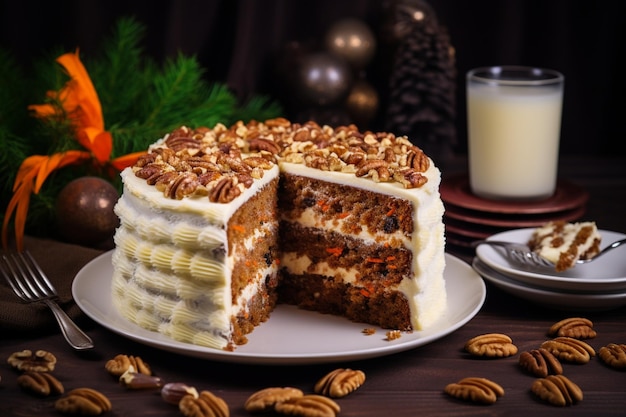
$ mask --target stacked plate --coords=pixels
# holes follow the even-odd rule
[[[481,198],[471,193],[468,176],[464,174],[444,177],[440,188],[441,196],[445,206],[444,220],[446,227],[447,243],[462,247],[468,247],[472,241],[486,238],[494,234],[515,228],[536,227],[555,220],[573,221],[581,218],[585,212],[589,196],[587,191],[575,185],[565,181],[559,181],[554,195],[543,200],[522,202],[490,200]]]
[[[558,273],[549,269],[525,269],[510,261],[501,249],[486,245],[479,245],[472,266],[484,279],[504,291],[524,299],[556,309],[575,310],[605,310],[617,308],[626,305],[626,248],[620,247],[587,264],[580,264],[566,271]],[[524,228],[511,230],[493,235],[489,239],[521,243],[527,243],[535,228]],[[603,248],[618,240],[626,238],[625,234],[610,231],[600,230]]]

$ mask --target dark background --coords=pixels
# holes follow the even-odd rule
[[[381,27],[383,1],[352,0],[348,1],[334,0],[304,1],[288,0],[159,1],[137,0],[11,1],[1,0],[0,5],[0,47],[9,48],[23,63],[55,46],[62,46],[69,52],[80,46],[81,55],[99,50],[103,36],[108,36],[118,16],[133,16],[148,27],[145,43],[147,53],[160,60],[174,56],[179,52],[196,55],[207,71],[210,80],[227,83],[241,98],[260,93],[279,98],[276,75],[276,63],[289,42],[318,42],[332,23],[347,17],[356,17],[367,23],[376,35]],[[626,36],[623,22],[626,15],[626,2],[619,0],[604,0],[585,2],[565,0],[433,0],[428,3],[434,8],[440,22],[447,30],[456,52],[456,152],[462,154],[466,151],[464,74],[475,66],[517,64],[551,68],[561,71],[566,77],[561,146],[561,155],[626,155],[626,139],[624,94],[626,90],[624,57]],[[388,74],[373,70],[370,74],[378,90],[385,90]],[[377,50],[372,67],[378,64],[385,51]]]

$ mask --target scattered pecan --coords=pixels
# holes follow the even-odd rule
[[[544,348],[540,348],[520,353],[519,362],[520,366],[536,376],[541,377],[545,377],[551,374],[556,374],[554,375],[562,374],[563,370],[560,361],[551,352]]]
[[[305,417],[335,417],[340,411],[340,407],[336,402],[329,398],[324,396],[311,394],[300,397],[294,398],[287,401],[278,403],[275,406],[275,411],[282,414]]]
[[[161,395],[163,400],[171,404],[178,405],[184,396],[190,395],[195,398],[199,398],[199,393],[195,388],[179,382],[174,382],[165,384],[161,390]]]
[[[389,168],[389,163],[383,160],[377,159],[371,160],[365,160],[359,165],[357,170],[355,174],[358,177],[363,177],[368,175],[374,178],[374,177],[378,178],[381,182],[389,179],[390,175]]]
[[[216,396],[208,391],[202,391],[197,398],[192,395],[187,395],[182,398],[179,404],[179,409],[185,417],[229,417],[229,408],[226,402],[221,398]]]
[[[430,165],[430,161],[424,152],[420,149],[415,147],[408,152],[407,159],[407,166],[414,169],[419,172],[426,172]]]
[[[562,320],[552,325],[548,331],[548,336],[562,336],[580,339],[590,339],[596,337],[597,333],[593,328],[593,324],[591,320],[579,317],[574,317]]]
[[[585,342],[580,340],[569,337],[563,337],[559,337],[543,342],[540,347],[545,348],[558,358],[564,361],[582,364],[587,363],[595,354],[595,350]]]
[[[209,200],[212,202],[228,203],[241,194],[241,190],[237,186],[235,183],[237,178],[230,176],[220,179],[215,186],[210,192],[209,196]]]
[[[366,328],[362,330],[362,333],[369,336],[370,335],[372,335],[376,333],[376,329],[374,328]]]
[[[244,405],[245,410],[249,412],[260,412],[273,410],[276,404],[302,397],[304,394],[300,389],[289,387],[273,387],[269,388],[266,388],[256,392],[247,399]]]
[[[281,150],[279,145],[271,139],[261,138],[254,138],[249,141],[249,146],[251,151],[265,151],[269,152],[273,154],[278,154]]]
[[[121,385],[129,389],[135,390],[142,389],[160,388],[163,384],[162,379],[156,376],[148,375],[141,373],[136,372],[130,368],[120,376],[119,380]]]
[[[485,334],[479,335],[466,342],[465,346],[465,350],[471,354],[477,356],[492,357],[508,357],[517,353],[518,349],[512,342],[512,340],[508,335],[497,333],[489,333]]]
[[[57,360],[53,354],[44,350],[38,350],[34,352],[30,350],[22,350],[22,351],[11,354],[7,360],[8,364],[14,368],[21,371],[46,372],[50,372],[54,370]]]
[[[20,387],[29,392],[42,396],[59,395],[64,393],[64,387],[60,381],[48,372],[39,372],[27,371],[17,377],[17,382]]]
[[[609,344],[600,348],[598,352],[598,356],[602,359],[603,362],[612,367],[616,369],[626,370],[626,344],[621,344],[609,343]]]
[[[105,369],[111,374],[118,377],[122,375],[127,371],[141,373],[147,375],[152,375],[149,365],[143,361],[140,357],[130,355],[120,354],[105,363]]]
[[[63,414],[89,416],[96,416],[112,409],[112,405],[109,399],[104,395],[98,391],[90,388],[78,388],[73,390],[72,390],[55,402],[55,409]]]
[[[339,368],[327,374],[316,383],[314,387],[314,391],[316,394],[320,394],[334,398],[340,398],[346,396],[360,387],[365,381],[366,377],[364,372],[360,370],[354,370],[347,368]]]
[[[401,336],[401,331],[399,330],[390,330],[386,332],[386,336],[385,340],[390,341],[392,341],[400,338]]]
[[[583,393],[579,386],[563,375],[548,375],[550,376],[536,380],[531,387],[531,391],[541,399],[548,402],[553,405],[558,406],[567,406],[583,400]]]
[[[488,379],[480,377],[466,377],[457,382],[449,384],[444,388],[444,392],[451,396],[462,400],[475,402],[485,404],[492,404],[496,402],[498,397],[502,397],[505,393],[503,388],[498,384]]]

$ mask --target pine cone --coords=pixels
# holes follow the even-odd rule
[[[394,3],[396,46],[393,66],[391,70],[385,129],[400,135],[407,135],[414,143],[430,153],[441,152],[442,148],[450,148],[456,141],[455,119],[456,115],[456,72],[454,54],[447,31],[444,27],[438,24],[435,14],[428,4],[420,0],[406,0]],[[415,20],[416,11],[421,12],[421,20]]]

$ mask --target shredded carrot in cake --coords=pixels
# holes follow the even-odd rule
[[[388,217],[392,216],[395,212],[395,207],[392,207],[386,214],[387,218]]]
[[[334,256],[339,257],[343,252],[343,248],[337,247],[329,247],[331,248],[326,248],[326,251]]]
[[[349,212],[342,212],[337,215],[338,218],[343,219],[349,216],[350,216],[351,213]]]
[[[245,227],[241,225],[231,225],[232,229],[238,232],[243,233],[246,231]]]
[[[372,263],[381,263],[385,262],[380,258],[377,258],[369,257],[371,258],[367,258],[366,261]]]

